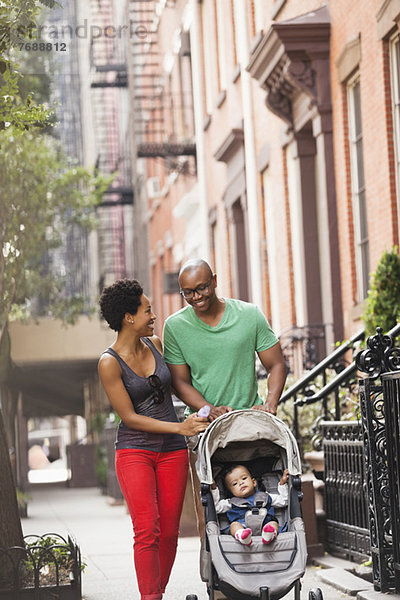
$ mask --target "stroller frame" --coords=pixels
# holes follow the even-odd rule
[[[205,533],[200,556],[200,568],[202,579],[206,582],[209,599],[214,600],[214,592],[218,590],[230,600],[279,600],[293,588],[295,600],[300,600],[301,578],[305,571],[307,556],[304,527],[301,511],[301,461],[296,441],[287,426],[279,419],[267,412],[254,410],[240,410],[224,414],[213,422],[201,437],[198,447],[198,455],[196,466],[201,485],[201,498],[205,516]],[[235,463],[251,464],[252,459],[270,465],[272,455],[279,463],[277,467],[289,469],[289,500],[285,515],[288,525],[288,532],[280,534],[271,545],[262,544],[261,536],[254,536],[252,546],[241,546],[231,535],[221,534],[219,520],[217,516],[211,491],[211,486],[219,466]],[[309,600],[322,600],[322,593],[318,588],[309,592]]]

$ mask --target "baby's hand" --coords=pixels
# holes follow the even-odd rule
[[[280,480],[280,485],[283,485],[287,483],[288,481],[288,469],[285,469],[283,474]]]

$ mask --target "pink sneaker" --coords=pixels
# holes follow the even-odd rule
[[[276,528],[271,523],[267,523],[263,528],[262,535],[262,542],[266,544],[270,543],[276,538],[277,534]]]
[[[239,541],[241,543],[245,545],[250,545],[252,542],[252,530],[249,528],[244,528],[246,529],[241,529],[236,532],[235,535],[235,539]]]

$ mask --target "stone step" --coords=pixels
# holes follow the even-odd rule
[[[356,576],[344,569],[338,567],[332,568],[323,569],[319,572],[319,576],[322,581],[351,596],[355,596],[362,591],[373,590],[373,586],[372,583],[368,582],[361,578]]]
[[[313,558],[312,563],[317,566],[319,566],[325,569],[332,568],[341,568],[347,571],[353,571],[357,565],[353,562],[328,554],[323,555],[319,556]]]
[[[388,594],[380,592],[373,590],[368,590],[364,591],[360,591],[357,595],[356,600],[400,600],[400,595],[396,594]]]

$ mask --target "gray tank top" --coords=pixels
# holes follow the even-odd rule
[[[165,363],[164,359],[150,340],[144,337],[143,341],[150,349],[155,359],[155,367],[154,374],[158,376],[165,399],[159,403],[155,402],[155,390],[151,387],[148,378],[137,375],[129,366],[112,348],[108,348],[105,352],[115,357],[121,366],[122,374],[122,380],[134,407],[136,413],[142,415],[163,421],[178,422],[170,393],[171,378],[169,370]],[[118,427],[115,448],[120,449],[141,449],[159,452],[167,452],[187,448],[185,438],[178,434],[162,434],[136,430],[130,428],[121,421]]]

